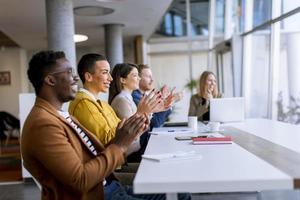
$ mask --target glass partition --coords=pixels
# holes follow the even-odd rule
[[[270,88],[269,86],[270,72],[270,30],[261,30],[253,33],[252,36],[252,48],[250,53],[251,55],[251,62],[250,69],[247,70],[249,73],[245,75],[249,81],[248,85],[249,85],[247,93],[249,94],[248,96],[246,108],[247,116],[251,118],[267,118],[268,114],[268,110],[269,96],[268,96]],[[267,27],[268,29],[271,27]]]
[[[165,36],[170,37],[181,37],[187,35],[186,4],[186,0],[174,0],[168,11],[165,15],[160,25],[157,27],[156,34],[157,35],[165,37]],[[208,36],[208,22],[209,4],[209,0],[190,0],[189,3],[190,3],[191,27],[191,35],[194,36],[201,35]]]
[[[275,112],[277,109],[277,118],[278,120],[295,124],[300,124],[300,63],[300,58],[299,54],[300,50],[300,12],[294,15],[285,19],[280,22],[281,31],[280,38],[280,63],[278,71],[274,78],[274,85],[278,87],[275,90],[275,94],[277,105]]]
[[[191,20],[192,27],[191,25],[191,27],[193,36],[198,35],[208,35],[208,17],[209,3],[208,1],[198,0],[193,0],[195,1],[190,1]]]
[[[271,18],[272,0],[254,0],[253,3],[253,27],[255,27],[262,24],[271,19]]]
[[[282,9],[280,10],[282,10],[282,14],[286,13],[299,7],[300,7],[300,1],[298,0],[281,0]]]

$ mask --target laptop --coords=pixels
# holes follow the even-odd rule
[[[211,99],[210,102],[210,121],[221,122],[237,122],[244,121],[245,117],[245,99],[242,97],[235,97],[233,98],[219,98]]]

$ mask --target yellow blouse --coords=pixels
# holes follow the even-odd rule
[[[115,136],[117,126],[120,121],[116,114],[112,108],[108,103],[98,100],[96,101],[87,94],[85,92],[79,91],[76,95],[75,99],[70,103],[69,108],[69,113],[75,117],[81,124],[91,132],[95,134],[98,139],[106,146]]]

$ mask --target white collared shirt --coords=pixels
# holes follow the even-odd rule
[[[91,98],[95,101],[97,101],[97,97],[89,91],[84,88],[80,88],[79,91],[82,92],[83,92],[89,96],[91,97],[89,98]]]

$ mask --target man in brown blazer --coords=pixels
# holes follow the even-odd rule
[[[40,183],[42,187],[42,199],[57,200],[57,199],[72,200],[81,199],[83,200],[104,199],[104,194],[107,199],[111,198],[110,190],[102,190],[107,187],[111,189],[110,184],[119,185],[112,174],[116,167],[124,164],[124,154],[133,140],[146,130],[149,124],[146,116],[141,116],[135,115],[121,124],[118,128],[116,136],[106,148],[101,144],[97,138],[66,112],[61,111],[62,104],[70,100],[74,99],[77,88],[78,77],[73,75],[71,67],[63,52],[43,51],[34,55],[29,63],[28,76],[35,90],[37,96],[35,104],[27,118],[24,125],[21,142],[21,150],[24,161],[24,165],[28,170]]]

